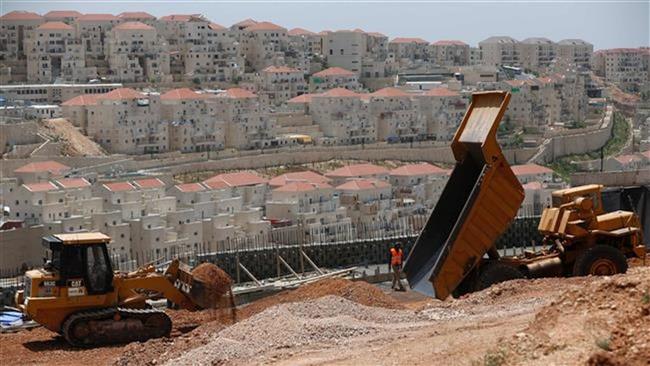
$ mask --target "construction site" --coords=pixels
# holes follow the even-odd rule
[[[583,365],[650,365],[650,257],[647,252],[650,223],[650,192],[648,187],[608,187],[592,184],[561,189],[552,193],[552,202],[537,218],[516,218],[525,195],[495,136],[510,99],[509,92],[476,92],[450,147],[456,162],[436,206],[418,232],[398,232],[385,237],[311,245],[271,245],[233,252],[205,253],[144,265],[132,271],[115,271],[106,247],[112,238],[98,232],[56,234],[42,238],[49,257],[42,268],[30,269],[14,286],[10,305],[3,309],[0,357],[5,364],[190,365]]]

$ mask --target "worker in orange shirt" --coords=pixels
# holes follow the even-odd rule
[[[400,243],[396,243],[390,250],[390,267],[393,272],[392,289],[401,291],[405,291],[405,289],[401,282],[401,273],[403,258],[403,251]]]

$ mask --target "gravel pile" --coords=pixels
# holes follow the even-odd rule
[[[179,358],[170,361],[167,365],[198,365],[219,363],[257,356],[271,350],[293,348],[315,344],[324,345],[340,345],[348,343],[351,338],[369,335],[387,334],[396,327],[410,327],[428,325],[427,318],[408,310],[397,310],[364,306],[337,296],[326,296],[315,300],[299,303],[290,303],[277,305],[223,330],[215,334],[213,339],[207,344],[190,351]]]

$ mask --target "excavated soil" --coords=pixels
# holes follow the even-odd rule
[[[640,261],[632,266],[627,274],[607,277],[557,278],[509,281],[461,298],[442,301],[424,298],[413,292],[392,292],[386,287],[339,279],[324,280],[254,302],[239,309],[238,323],[233,324],[228,312],[221,314],[210,310],[200,312],[168,311],[174,322],[172,338],[88,350],[69,348],[59,336],[41,328],[34,331],[0,335],[0,358],[3,364],[36,364],[59,365],[91,364],[102,365],[212,364],[233,365],[265,364],[270,365],[420,365],[443,364],[466,365],[649,365],[650,269]]]
[[[105,156],[106,154],[102,147],[83,134],[73,125],[67,120],[62,118],[44,120],[42,125],[41,132],[55,140],[63,143],[63,149],[62,153],[66,156]]]

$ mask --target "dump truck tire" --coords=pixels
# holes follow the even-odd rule
[[[523,273],[516,268],[499,262],[490,262],[481,269],[475,285],[475,291],[479,291],[487,288],[495,284],[511,280],[524,278]]]
[[[613,275],[619,273],[626,273],[628,266],[626,258],[620,250],[611,246],[605,245],[596,245],[586,250],[578,256],[574,264],[573,271],[573,276],[604,275]]]

